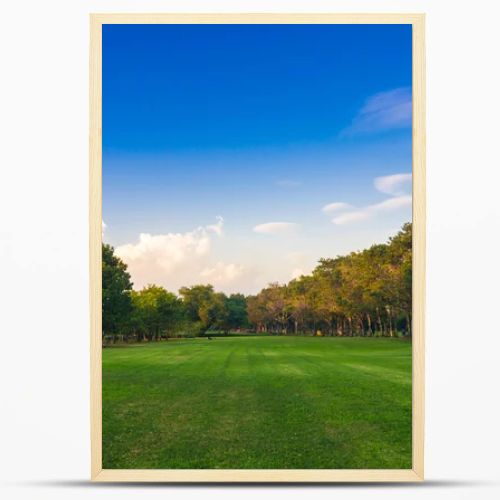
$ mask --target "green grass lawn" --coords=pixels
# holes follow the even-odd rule
[[[191,339],[103,349],[103,468],[411,468],[411,342],[399,339],[375,338],[231,337],[213,339]]]

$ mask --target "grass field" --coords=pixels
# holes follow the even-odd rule
[[[382,338],[231,337],[212,339],[192,339],[103,349],[103,468],[411,468],[411,341]]]

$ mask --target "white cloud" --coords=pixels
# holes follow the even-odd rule
[[[401,196],[393,197],[376,204],[366,206],[354,211],[344,213],[332,219],[332,223],[339,225],[345,225],[353,222],[357,222],[369,219],[380,213],[392,212],[407,207],[411,207],[412,203],[412,197],[409,195],[403,195]]]
[[[332,219],[333,224],[342,225],[354,222],[365,220],[371,217],[373,215],[367,210],[359,210],[357,211],[347,212]]]
[[[138,242],[134,244],[127,244],[117,247],[116,252],[119,257],[123,259],[132,266],[139,261],[141,262],[145,260],[156,263],[159,267],[168,272],[179,264],[191,258],[203,256],[209,253],[211,242],[206,230],[203,228],[198,228],[197,230],[185,233],[172,233],[156,235],[152,235],[148,233],[140,233]]]
[[[368,209],[373,212],[385,212],[397,210],[404,207],[412,207],[412,199],[411,195],[403,195],[399,196],[385,200],[377,204],[369,206]]]
[[[199,227],[192,231],[181,233],[170,233],[153,235],[148,233],[141,233],[137,242],[118,246],[115,251],[118,256],[126,263],[131,274],[135,289],[140,289],[151,282],[163,286],[169,290],[175,292],[182,286],[189,286],[200,283],[213,282],[214,285],[225,285],[243,274],[243,268],[235,264],[226,264],[219,262],[211,265],[212,238],[222,236],[223,224],[223,218],[218,216],[216,224]]]
[[[253,228],[253,232],[264,234],[281,234],[290,233],[296,230],[300,226],[296,223],[282,222],[268,222],[270,223],[265,223],[257,225]]]
[[[410,173],[400,173],[402,174],[397,174],[379,177],[374,179],[374,185],[377,190],[383,193],[397,196],[405,194],[411,192],[412,174]]]
[[[334,202],[326,205],[322,208],[322,211],[326,213],[331,213],[346,210],[352,208],[352,205],[342,202]]]
[[[215,266],[203,269],[200,273],[200,277],[206,278],[207,282],[216,285],[225,285],[230,283],[242,276],[245,272],[245,268],[242,266],[234,264],[225,264],[222,262],[217,262]]]
[[[107,227],[106,223],[102,220],[102,237],[104,237],[104,233],[105,233]]]
[[[322,209],[325,213],[342,212],[331,220],[335,225],[343,225],[362,221],[373,218],[377,214],[397,211],[412,206],[411,186],[412,178],[411,172],[378,177],[374,179],[374,185],[377,190],[386,194],[392,195],[392,197],[375,204],[365,206],[356,208],[346,203],[340,202],[332,203],[325,206]]]
[[[384,130],[412,127],[412,95],[411,88],[404,87],[378,93],[368,98],[363,106],[353,120],[350,126],[342,132],[345,135],[374,132]]]

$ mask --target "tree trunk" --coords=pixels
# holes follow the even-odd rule
[[[411,323],[410,314],[408,313],[406,313],[406,323],[407,333],[410,337],[412,333]]]
[[[378,307],[376,308],[377,318],[377,322],[379,326],[379,330],[381,335],[383,335],[384,329],[383,331],[383,326],[380,314],[380,311]]]
[[[343,319],[337,319],[337,326],[336,324],[337,330],[337,335],[339,336],[343,336]]]
[[[362,316],[359,319],[359,323],[361,331],[361,335],[364,336],[365,336],[365,332],[364,327]]]
[[[370,314],[367,313],[366,315],[368,327],[367,335],[370,336],[374,335],[373,334],[371,322],[371,318]]]
[[[392,337],[393,337],[393,331],[392,316],[390,307],[388,308],[387,309],[389,325],[389,336]]]

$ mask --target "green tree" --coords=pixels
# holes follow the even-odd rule
[[[227,323],[228,329],[234,329],[232,330],[248,327],[247,301],[244,295],[239,293],[237,294],[231,294],[225,301],[225,306],[227,317]]]
[[[197,285],[190,287],[183,287],[178,291],[182,297],[188,315],[191,320],[197,324],[197,329],[199,334],[203,334],[207,331],[214,328],[224,328],[226,324],[226,310],[224,306],[226,298],[224,294],[215,292],[212,285]]]
[[[314,334],[315,320],[317,317],[318,309],[315,310],[316,301],[317,297],[315,291],[315,279],[311,276],[302,276],[291,281],[288,285],[287,296],[291,319],[293,320],[294,333],[305,332],[307,329],[308,323]]]
[[[180,299],[163,288],[155,285],[149,285],[140,291],[132,293],[133,309],[133,323],[140,338],[145,336],[150,340],[158,340],[162,338],[168,338],[174,335],[178,329],[183,324],[184,314],[184,305]]]
[[[389,274],[391,294],[391,303],[398,313],[405,316],[406,334],[411,334],[412,284],[412,225],[407,222],[396,235],[389,240],[388,250],[390,259],[389,270]]]
[[[288,295],[288,290],[286,285],[281,285],[278,283],[271,283],[265,291],[266,299],[266,308],[274,322],[274,331],[277,333],[282,333],[286,335],[288,331],[288,322],[291,316],[291,308]]]
[[[267,333],[269,324],[271,320],[270,314],[266,307],[265,299],[263,291],[255,296],[249,296],[247,299],[247,312],[248,320],[250,324],[254,328],[257,333],[262,332]]]
[[[124,332],[127,328],[130,318],[132,307],[130,293],[132,289],[132,283],[130,279],[130,275],[127,271],[127,265],[118,257],[114,253],[113,247],[107,244],[102,244],[102,329],[103,337],[106,335],[116,335]]]
[[[408,223],[385,244],[377,244],[365,250],[333,258],[321,259],[311,275],[302,276],[286,284],[272,283],[254,296],[246,297],[241,294],[226,295],[215,291],[212,285],[196,285],[179,289],[182,299],[156,285],[150,285],[139,292],[133,291],[126,265],[115,255],[112,246],[103,244],[103,335],[122,335],[137,334],[138,338],[159,339],[174,335],[189,322],[189,330],[201,335],[210,330],[223,330],[226,334],[232,329],[245,328],[251,324],[257,332],[270,332],[286,334],[292,329],[296,334],[310,332],[314,335],[318,329],[331,335],[384,335],[393,336],[402,332],[411,335],[412,279],[412,226]]]
[[[370,336],[375,335],[395,336],[403,325],[407,334],[411,334],[412,278],[412,227],[409,222],[385,244],[377,244],[365,250],[338,257],[322,259],[310,276],[302,276],[285,285],[271,284],[256,295],[247,298],[247,312],[250,323],[259,331],[269,330],[286,334],[291,325],[296,333],[310,331],[315,333],[317,328],[325,328],[329,334]]]

